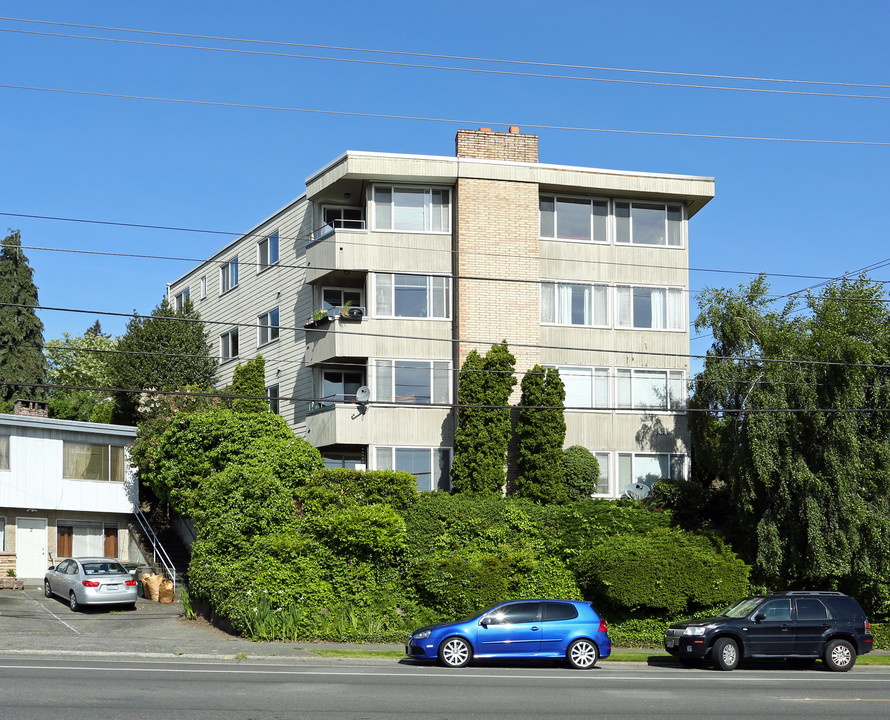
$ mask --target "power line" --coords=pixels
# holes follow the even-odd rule
[[[327,110],[281,106],[138,95],[8,84],[0,84],[0,88],[116,99],[138,100],[179,104],[246,109],[381,119],[432,122],[484,126],[510,126],[518,123],[486,120],[455,119],[393,114]],[[555,125],[523,122],[518,124],[528,128],[580,132],[705,139],[780,142],[805,144],[890,147],[890,141],[867,141],[734,135],[638,130]]]
[[[817,91],[712,85],[657,81],[526,72],[474,67],[449,66],[289,53],[173,43],[165,43],[143,40],[46,32],[8,28],[0,28],[0,32],[68,39],[74,39],[165,48],[195,50],[246,55],[346,63],[411,69],[432,70],[551,80],[565,80],[687,89],[720,90],[738,92],[824,97],[848,99],[890,100],[890,96],[872,95]],[[888,87],[876,85],[833,83],[808,83],[804,81],[796,81],[802,84],[845,85],[849,87]],[[355,48],[338,48],[330,45],[327,49],[355,52],[372,52],[367,50]],[[775,79],[738,78],[756,82],[793,82]],[[579,69],[583,66],[560,66],[553,64],[527,62],[522,64],[555,67],[574,67]],[[672,75],[690,77],[715,77],[702,75],[671,73],[658,73],[664,75]],[[510,62],[492,60],[451,57],[476,62]],[[634,72],[626,69],[609,69],[614,72]],[[411,53],[415,56],[436,57],[448,57]],[[229,42],[250,42],[228,38]],[[182,37],[182,34],[162,34]],[[116,31],[141,32],[122,29]],[[405,55],[409,53],[385,53]],[[326,46],[303,46],[321,48]],[[210,37],[189,35],[191,37]]]

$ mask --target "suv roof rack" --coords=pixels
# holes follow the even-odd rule
[[[793,590],[787,591],[769,593],[769,595],[776,596],[795,596],[799,595],[834,596],[844,596],[844,593],[837,591],[812,591]]]

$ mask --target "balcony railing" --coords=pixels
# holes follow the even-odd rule
[[[306,240],[306,244],[308,245],[322,239],[337,230],[341,230],[362,231],[366,230],[366,221],[354,219],[336,219],[317,228],[312,230]]]
[[[316,411],[339,404],[356,403],[356,393],[335,393],[310,402],[310,412]]]

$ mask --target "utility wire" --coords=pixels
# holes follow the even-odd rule
[[[147,101],[178,104],[285,112],[395,120],[417,121],[484,126],[509,126],[518,124],[528,128],[579,132],[708,139],[777,142],[829,145],[890,147],[890,141],[871,141],[732,135],[604,128],[507,122],[486,120],[454,119],[407,115],[328,110],[282,106],[227,102],[101,92],[9,84],[0,84],[0,88],[71,95]]]

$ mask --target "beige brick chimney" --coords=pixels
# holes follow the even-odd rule
[[[538,135],[521,134],[519,126],[511,126],[508,133],[496,132],[489,128],[481,128],[477,130],[458,130],[456,137],[456,157],[502,160],[518,162],[538,162]]]

